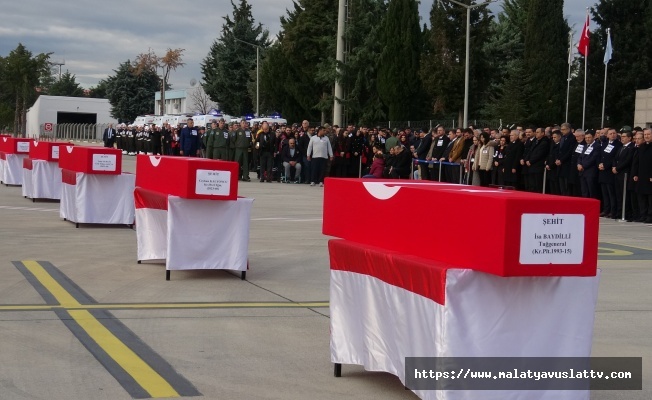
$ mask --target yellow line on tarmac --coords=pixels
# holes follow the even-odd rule
[[[315,308],[328,307],[329,303],[325,302],[294,303],[290,302],[272,302],[250,303],[171,303],[118,304],[102,304],[84,305],[80,307],[91,309],[210,309],[233,308]]]
[[[0,311],[50,311],[56,308],[61,308],[60,306],[48,305],[0,305]]]
[[[613,256],[626,257],[631,256],[635,253],[627,251],[605,247],[598,247],[599,253],[598,251],[598,256]]]
[[[305,302],[301,303],[283,302],[238,303],[237,301],[232,303],[127,303],[93,304],[80,304],[68,306],[52,305],[0,305],[0,311],[49,311],[55,309],[78,310],[91,310],[95,309],[110,310],[145,310],[168,309],[219,309],[242,308],[325,308],[329,306],[329,302]]]
[[[40,264],[35,261],[22,261],[23,264],[40,282],[55,298],[63,307],[73,307],[78,306],[81,304],[53,278]]]
[[[157,398],[166,397],[180,397],[177,391],[164,379],[127,346],[114,335],[92,315],[87,310],[70,310],[68,312],[71,316],[90,337],[144,389],[153,397]]]
[[[77,310],[68,310],[69,314],[89,336],[93,340],[102,348],[104,352],[119,365],[146,391],[153,397],[180,397],[177,391],[162,377],[126,345],[121,341],[103,325],[88,311],[83,309],[87,307],[81,304],[67,291],[36,261],[23,261],[22,263],[55,298],[61,306],[51,306],[52,309],[58,308],[65,309],[77,308]]]
[[[628,244],[624,244],[612,242],[600,242],[600,244],[608,244],[615,245],[623,247],[627,247],[636,249],[641,250],[652,251],[652,248],[651,248],[636,246]]]

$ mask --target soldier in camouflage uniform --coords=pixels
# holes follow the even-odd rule
[[[229,149],[228,160],[231,161],[235,161],[235,149],[236,131],[239,127],[238,123],[234,121],[232,121],[229,130]]]
[[[222,118],[219,122],[215,135],[213,138],[213,148],[212,159],[218,160],[229,161],[229,138],[230,134],[225,124],[225,120]]]
[[[215,136],[217,135],[217,125],[214,119],[211,123],[211,128],[207,129],[203,137],[204,145],[206,149],[206,158],[213,159],[214,145]]]
[[[251,147],[252,139],[251,131],[247,130],[247,122],[243,119],[240,124],[240,128],[235,131],[233,135],[235,138],[234,144],[235,152],[234,161],[239,163],[242,174],[240,179],[244,181],[250,181],[249,174],[249,159],[248,152]]]

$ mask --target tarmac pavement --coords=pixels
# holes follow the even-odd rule
[[[329,353],[329,263],[325,236],[321,235],[322,188],[296,184],[262,183],[253,180],[249,183],[239,182],[240,194],[255,199],[252,214],[247,281],[227,271],[172,271],[171,281],[165,281],[165,268],[163,264],[136,263],[136,232],[126,227],[80,226],[59,219],[59,203],[24,200],[19,187],[0,187],[0,386],[0,399],[132,399],[137,392],[109,361],[95,355],[78,327],[86,327],[115,348],[110,333],[131,347],[143,360],[154,359],[154,375],[170,376],[171,389],[202,396],[180,397],[214,399],[416,399],[393,375],[365,371],[359,366],[344,365],[342,378],[334,378]],[[600,231],[602,276],[596,313],[593,356],[624,356],[643,357],[644,378],[643,391],[592,393],[592,400],[652,399],[652,249],[652,226],[603,220]],[[42,289],[54,296],[73,295],[66,307],[48,305]],[[133,157],[124,157],[123,170],[133,172],[136,164]],[[119,350],[128,365],[138,359],[126,350]],[[53,264],[17,263],[27,260],[45,261]],[[34,278],[44,283],[39,293]],[[111,329],[104,333],[97,320]],[[145,384],[157,380],[143,377]]]

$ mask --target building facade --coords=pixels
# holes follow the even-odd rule
[[[219,109],[218,105],[212,101],[204,91],[201,85],[197,85],[189,88],[176,90],[169,90],[165,92],[165,105],[164,114],[206,114],[212,109]],[[160,115],[161,94],[160,91],[155,93],[155,114]]]
[[[636,92],[635,109],[634,122],[634,126],[640,126],[638,127],[648,128],[652,127],[652,88],[648,89],[638,90]]]

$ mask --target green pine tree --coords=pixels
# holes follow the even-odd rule
[[[507,123],[514,123],[525,120],[529,114],[527,110],[527,80],[525,76],[525,66],[523,62],[525,42],[525,29],[527,21],[527,12],[530,0],[505,0],[502,6],[503,10],[492,23],[489,38],[483,45],[482,52],[486,58],[488,71],[491,78],[489,86],[489,94],[486,99],[482,112],[484,116],[490,119],[502,119]]]
[[[420,72],[428,97],[431,114],[439,118],[457,118],[462,122],[464,100],[466,41],[466,9],[446,1],[435,1],[430,12],[430,28],[426,33],[425,51]],[[493,77],[491,67],[488,63],[490,59],[483,50],[483,46],[490,35],[492,18],[486,5],[472,10],[471,15],[469,104],[470,117],[480,114],[487,99]],[[468,4],[477,4],[474,0]]]
[[[605,110],[606,118],[605,125],[612,127],[632,126],[634,117],[635,90],[652,88],[652,33],[646,27],[652,20],[652,4],[648,1],[608,0],[600,0],[592,10],[591,15],[594,22],[591,28],[587,90],[587,127],[595,128],[600,127],[605,67],[603,61],[607,35],[606,29],[611,27],[611,36],[613,49],[612,58],[609,64]],[[578,90],[583,94],[583,84],[584,63],[582,58],[579,81],[582,87]],[[581,119],[582,102],[574,104],[575,113]]]
[[[530,111],[529,122],[537,124],[563,123],[566,95],[566,90],[568,59],[568,36],[569,28],[563,16],[563,0],[531,0],[528,8],[524,58],[529,85],[528,102],[528,107]]]
[[[378,23],[386,12],[387,7],[383,0],[361,0],[350,3],[349,18],[345,35],[347,46],[346,58],[341,68],[342,73],[341,82],[345,91],[345,99],[343,103],[347,120],[353,123],[368,125],[378,121],[383,121],[387,119],[387,111],[378,93],[377,80],[381,54],[383,49],[380,41],[382,26]]]
[[[107,81],[103,79],[99,81],[97,85],[89,89],[89,95],[87,95],[91,98],[107,98]]]
[[[43,79],[43,77],[50,74],[48,61],[50,53],[42,53],[34,56],[25,46],[19,43],[17,47],[9,53],[9,55],[2,59],[2,67],[0,67],[0,98],[5,100],[4,114],[9,106],[13,111],[13,121],[11,127],[15,133],[24,136],[26,132],[26,115],[27,111],[34,103],[38,97],[41,89],[40,84]]]
[[[256,46],[260,46],[263,50],[269,46],[268,33],[260,23],[256,24],[251,11],[251,5],[245,0],[241,0],[237,6],[232,0],[233,11],[232,16],[226,15],[220,37],[214,41],[206,57],[201,64],[202,76],[202,86],[211,99],[219,104],[221,109],[228,114],[239,116],[251,113],[254,109],[255,97],[253,98],[248,88],[253,74],[255,78],[256,60]]]
[[[61,78],[54,83],[50,88],[48,94],[54,96],[84,97],[84,92],[82,88],[76,80],[76,76],[72,74],[67,70],[64,74],[62,74]]]
[[[380,66],[378,72],[378,92],[383,102],[388,107],[388,116],[390,120],[415,120],[423,116],[423,99],[422,84],[419,76],[420,62],[422,47],[422,34],[419,21],[418,4],[417,0],[390,0],[387,11],[381,26],[381,40],[382,52],[380,58]]]
[[[127,60],[119,65],[118,69],[114,70],[115,74],[106,78],[107,96],[111,105],[111,116],[117,119],[121,122],[130,122],[140,115],[154,113],[154,93],[159,90],[161,84],[159,76],[155,72],[148,70],[144,70],[137,74],[131,61]]]
[[[336,76],[335,61],[338,0],[296,0],[292,10],[288,10],[287,15],[281,17],[281,30],[277,37],[277,43],[266,57],[263,78],[260,83],[264,89],[268,108],[280,111],[288,120],[299,121],[306,119],[313,121],[325,120],[332,110],[334,82]]]

